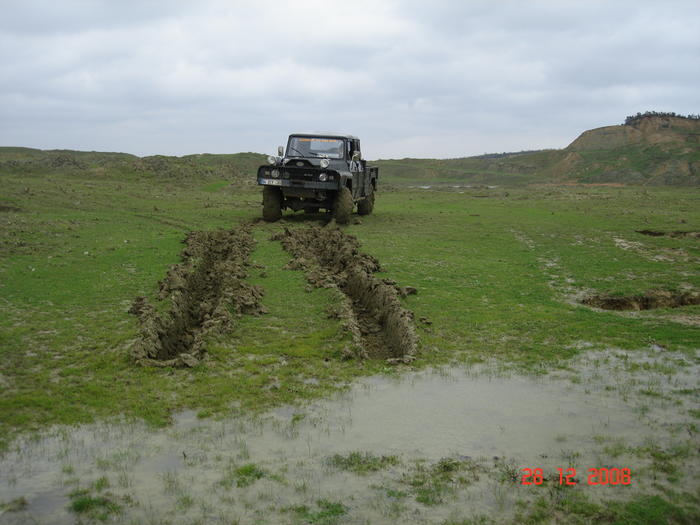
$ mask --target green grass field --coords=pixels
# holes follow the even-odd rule
[[[145,368],[133,364],[128,350],[138,335],[137,319],[127,312],[135,296],[144,295],[156,302],[159,281],[177,258],[189,230],[227,228],[260,215],[260,192],[256,187],[210,174],[189,179],[78,171],[1,174],[0,255],[0,438],[5,445],[20,432],[37,431],[53,424],[70,424],[123,415],[163,426],[174,412],[193,407],[203,416],[253,411],[323,396],[360,376],[378,373],[395,374],[403,370],[379,361],[341,360],[341,351],[350,338],[325,311],[333,299],[328,289],[310,289],[302,272],[282,269],[291,258],[270,236],[283,228],[321,222],[320,217],[287,214],[280,223],[255,225],[256,245],[248,280],[263,287],[267,315],[239,317],[230,333],[209,340],[209,359],[192,369]],[[419,290],[403,302],[415,315],[422,351],[410,367],[491,360],[543,374],[564,366],[584,348],[646,350],[655,345],[696,359],[700,343],[700,305],[625,313],[590,309],[576,302],[590,293],[633,295],[657,289],[675,291],[700,289],[700,241],[695,238],[648,237],[634,232],[642,229],[700,231],[700,189],[542,185],[538,186],[432,190],[399,188],[379,193],[374,213],[345,228],[382,264],[383,276]]]
[[[4,204],[13,208],[2,213],[2,345],[3,359],[2,434],[6,437],[16,429],[91,420],[93,416],[127,414],[163,423],[172,411],[191,406],[208,413],[225,411],[234,403],[255,408],[320,394],[332,384],[384,368],[381,363],[335,361],[332,367],[321,366],[324,357],[335,358],[347,340],[336,322],[323,315],[329,298],[325,290],[306,291],[303,273],[281,269],[291,257],[268,238],[283,225],[303,225],[302,214],[290,215],[282,223],[258,225],[252,261],[266,267],[266,277],[251,268],[250,281],[264,287],[267,316],[240,318],[232,334],[210,343],[211,361],[193,370],[158,370],[132,366],[127,348],[137,335],[136,319],[126,311],[139,293],[154,298],[159,280],[178,258],[182,240],[188,230],[224,228],[259,215],[259,191],[223,181],[173,182],[161,179],[119,179],[64,175],[3,176]],[[694,238],[647,237],[634,232],[639,229],[700,230],[700,190],[621,188],[537,187],[533,188],[447,191],[402,190],[379,194],[377,213],[346,229],[358,237],[364,250],[380,259],[385,276],[418,289],[418,294],[407,298],[404,305],[433,324],[418,323],[423,350],[415,366],[458,359],[481,360],[492,357],[531,367],[574,356],[581,341],[598,347],[647,348],[652,342],[673,350],[694,351],[700,344],[697,322],[700,306],[657,310],[634,315],[597,311],[576,304],[571,298],[584,291],[630,294],[656,289],[699,288],[700,243]],[[285,368],[281,389],[260,390],[273,380],[266,365],[285,355],[294,366]],[[302,383],[305,376],[322,377],[321,387]],[[633,249],[621,249],[619,238],[630,242]],[[229,387],[231,375],[238,377],[236,388]]]

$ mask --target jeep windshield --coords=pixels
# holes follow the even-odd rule
[[[344,155],[344,141],[340,139],[317,137],[290,137],[287,149],[287,155],[295,157],[320,157],[334,159],[342,159]]]

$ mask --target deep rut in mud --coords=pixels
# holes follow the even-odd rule
[[[676,238],[689,237],[693,238],[700,239],[700,232],[696,231],[672,231],[666,232],[654,230],[635,230],[635,232],[644,235],[656,237],[664,236]]]
[[[359,252],[359,243],[355,237],[344,233],[336,228],[328,226],[324,228],[314,227],[290,230],[286,228],[271,239],[281,241],[283,247],[295,258],[287,265],[287,269],[300,269],[305,271],[309,282],[315,286],[338,290],[339,301],[330,314],[343,320],[345,326],[353,336],[353,349],[346,350],[347,357],[385,358],[394,362],[410,362],[415,356],[418,342],[413,321],[413,313],[402,307],[398,296],[416,292],[413,288],[399,288],[394,281],[380,279],[373,275],[380,267],[376,258]]]
[[[244,313],[258,314],[264,311],[261,305],[262,289],[244,282],[247,275],[248,258],[255,244],[248,224],[230,230],[202,231],[191,232],[185,239],[186,246],[181,253],[182,262],[171,267],[160,286],[159,299],[170,299],[171,306],[167,315],[159,314],[144,296],[136,298],[129,312],[138,315],[141,331],[140,337],[132,349],[132,354],[136,361],[142,364],[161,366],[195,366],[205,355],[204,338],[207,334],[231,328],[232,316]]]
[[[586,298],[581,301],[585,305],[608,310],[648,310],[658,308],[673,308],[700,304],[700,292],[676,292],[657,290],[641,294],[629,296],[594,295]]]

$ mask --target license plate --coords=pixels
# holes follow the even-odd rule
[[[282,182],[280,179],[261,179],[261,184],[268,185],[272,185],[281,186]]]

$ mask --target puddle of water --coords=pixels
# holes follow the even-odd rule
[[[322,454],[330,454],[353,448],[381,453],[404,454],[434,459],[456,453],[472,456],[505,456],[536,457],[538,452],[551,449],[557,442],[555,437],[562,434],[577,435],[576,445],[583,446],[597,428],[606,428],[608,432],[622,434],[637,424],[633,413],[619,415],[620,405],[606,398],[582,400],[580,395],[559,385],[522,377],[494,377],[464,374],[457,371],[449,375],[427,373],[415,375],[408,380],[389,382],[384,378],[365,383],[363,390],[353,392],[350,398],[331,405],[320,405],[315,409],[323,414],[324,433],[313,432],[305,425],[298,433],[308,433],[315,449]]]
[[[122,506],[123,513],[113,518],[118,522],[139,522],[153,519],[185,524],[193,521],[295,523],[295,509],[302,505],[313,508],[321,498],[346,505],[345,521],[355,523],[431,522],[458,513],[510,513],[517,499],[537,496],[539,488],[526,487],[502,477],[503,471],[518,474],[523,467],[541,467],[548,473],[574,465],[583,473],[590,467],[632,467],[637,488],[651,488],[655,478],[646,458],[625,454],[614,456],[604,450],[608,444],[623,443],[628,447],[643,447],[653,443],[664,448],[694,444],[696,450],[686,458],[682,475],[697,486],[698,460],[697,435],[692,435],[688,411],[700,408],[697,390],[698,362],[674,355],[662,362],[651,355],[618,354],[586,354],[568,374],[581,382],[490,373],[484,369],[458,369],[412,373],[399,379],[367,378],[342,395],[302,407],[285,407],[260,417],[218,421],[198,420],[193,410],[177,415],[172,427],[154,432],[138,424],[110,423],[55,429],[38,438],[20,438],[0,460],[0,500],[7,501],[24,496],[29,504],[23,512],[0,514],[0,524],[29,516],[38,522],[71,523],[76,518],[67,511],[68,493],[83,487],[108,496]],[[427,506],[416,500],[407,481],[420,464],[429,465],[446,456],[471,459],[483,467],[483,473],[437,506]],[[355,451],[398,456],[399,463],[363,476],[329,467],[328,457]],[[628,487],[608,487],[597,491],[603,496],[623,495]],[[405,493],[401,500],[386,496],[386,488]],[[93,485],[100,478],[106,478],[109,485],[100,492]],[[643,379],[634,374],[642,369]]]

